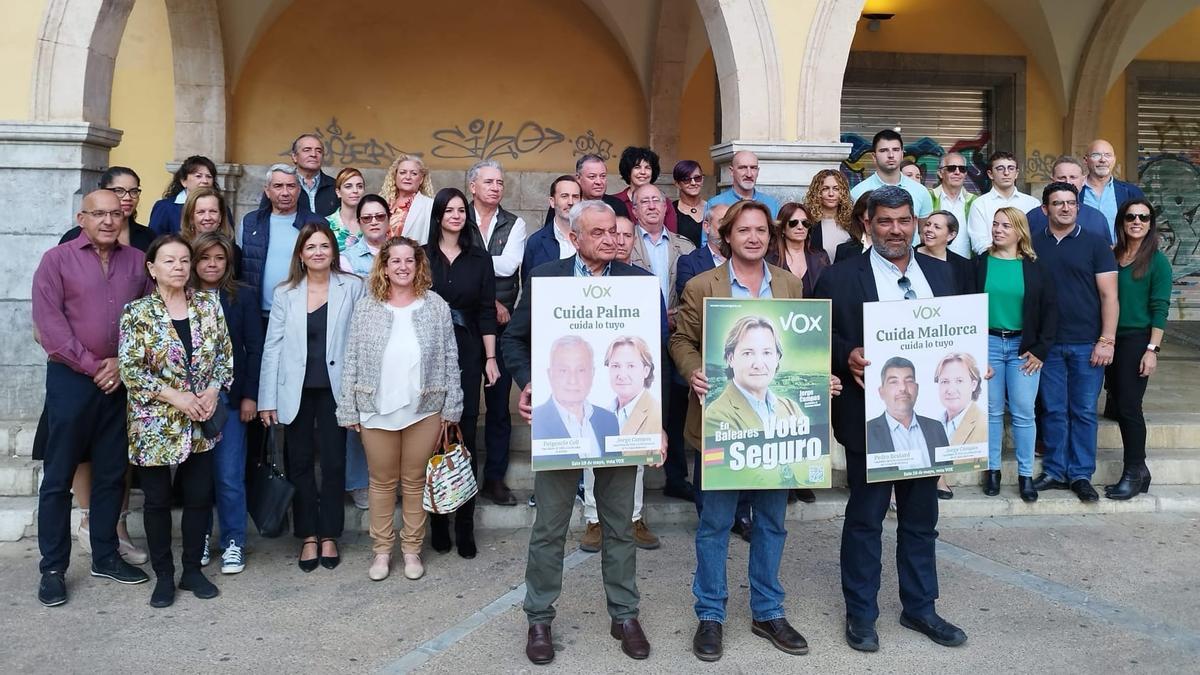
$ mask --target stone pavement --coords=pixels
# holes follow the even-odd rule
[[[809,656],[788,656],[750,634],[746,580],[747,544],[735,538],[730,547],[730,597],[724,660],[704,665],[689,653],[695,615],[691,612],[692,529],[681,525],[661,531],[664,546],[638,555],[643,624],[654,646],[649,661],[628,660],[608,634],[597,555],[578,554],[574,535],[569,542],[565,589],[554,628],[559,655],[551,667],[533,667],[523,656],[525,621],[520,609],[527,530],[491,530],[480,533],[480,556],[473,561],[427,553],[428,575],[415,583],[397,575],[377,584],[366,579],[370,545],[365,535],[348,534],[339,569],[302,574],[293,563],[298,548],[292,539],[251,540],[247,571],[223,578],[215,564],[209,568],[223,595],[207,602],[181,592],[174,607],[157,611],[147,605],[151,585],[127,587],[88,577],[85,557],[76,552],[68,578],[70,603],[46,610],[35,601],[37,554],[35,539],[0,544],[1,660],[5,672],[360,672],[502,673],[519,672],[785,672],[801,668],[829,672],[980,671],[1040,669],[1115,672],[1194,672],[1200,649],[1200,618],[1195,561],[1200,558],[1200,512],[942,519],[939,530],[940,613],[969,632],[963,647],[943,648],[896,624],[899,608],[892,555],[894,536],[886,533],[878,654],[861,654],[848,649],[841,636],[843,612],[837,562],[840,520],[792,522],[782,569],[790,621],[810,640]]]

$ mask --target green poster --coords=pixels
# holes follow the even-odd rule
[[[831,484],[829,389],[831,356],[830,305],[828,300],[706,298],[704,311],[703,354],[709,389],[703,408],[702,482],[705,489],[757,489],[828,488]]]

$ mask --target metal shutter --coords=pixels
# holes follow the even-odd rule
[[[908,151],[925,170],[929,186],[937,184],[935,174],[939,157],[956,146],[967,156],[969,164],[981,164],[991,151],[990,90],[953,87],[898,85],[864,85],[846,84],[842,92],[842,140],[853,144],[850,157],[843,165],[843,171],[853,185],[875,170],[869,156],[871,137],[881,129],[899,127]]]
[[[1175,279],[1200,272],[1200,238],[1195,224],[1200,216],[1200,80],[1162,80],[1145,78],[1138,81],[1136,129],[1138,150],[1136,171],[1137,181],[1156,210],[1162,249],[1172,263]],[[1126,168],[1126,176],[1135,173]]]

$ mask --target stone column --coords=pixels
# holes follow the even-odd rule
[[[730,163],[734,154],[740,151],[750,151],[756,154],[759,160],[760,171],[757,188],[784,201],[802,201],[813,176],[822,169],[837,169],[841,161],[846,158],[850,150],[850,144],[838,142],[774,141],[735,141],[712,145],[711,154],[718,167],[718,190],[724,190],[731,185]]]
[[[0,324],[6,327],[0,335],[0,378],[6,385],[0,389],[0,420],[29,419],[38,417],[43,403],[45,353],[33,339],[30,298],[32,277],[43,253],[57,243],[60,236],[75,223],[75,216],[84,194],[96,188],[99,176],[108,164],[109,150],[120,142],[122,132],[108,127],[82,122],[0,122],[0,200],[9,216],[0,223],[0,248],[6,252],[0,265]]]

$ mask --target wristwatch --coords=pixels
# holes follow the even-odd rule
[[[1161,346],[1151,343],[1146,346],[1147,351],[1150,351],[1157,354],[1161,351]]]

